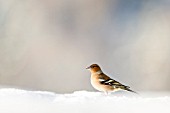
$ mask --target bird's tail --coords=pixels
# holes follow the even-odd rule
[[[124,90],[134,93],[138,94],[138,93],[130,89],[130,87],[126,86],[124,89]]]

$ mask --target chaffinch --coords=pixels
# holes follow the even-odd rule
[[[86,68],[86,69],[90,70],[91,74],[91,83],[94,88],[100,91],[102,91],[106,93],[107,94],[109,93],[107,92],[112,92],[122,90],[130,91],[131,92],[136,93],[135,91],[131,90],[129,86],[126,86],[113,79],[112,79],[108,76],[102,72],[101,67],[100,69],[99,65],[96,64],[92,64],[92,65]]]

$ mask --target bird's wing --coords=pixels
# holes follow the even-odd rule
[[[113,86],[115,88],[121,89],[135,93],[137,93],[135,91],[131,90],[129,86],[124,85],[117,81],[112,79],[106,75],[104,73],[103,75],[99,77],[99,80],[101,84],[106,85]]]
[[[106,76],[101,76],[99,79],[100,83],[106,85],[114,86],[116,88],[120,88],[124,89],[126,87],[127,88],[131,88],[128,86],[126,86],[117,81],[112,79],[109,77],[105,75]]]

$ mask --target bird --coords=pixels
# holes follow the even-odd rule
[[[105,93],[107,96],[110,92],[114,92],[118,91],[123,90],[135,93],[138,93],[130,89],[130,87],[122,84],[119,82],[111,78],[105,74],[103,72],[98,64],[93,64],[86,68],[86,69],[90,70],[91,74],[91,84],[96,90],[101,91]]]

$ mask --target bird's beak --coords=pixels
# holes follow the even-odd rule
[[[92,67],[88,67],[85,69],[90,69]]]

